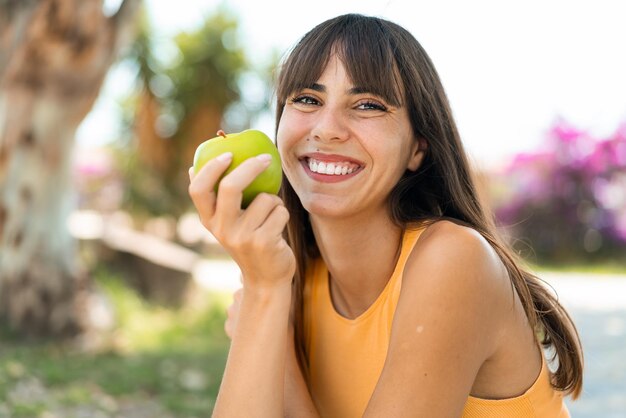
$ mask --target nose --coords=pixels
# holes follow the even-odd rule
[[[324,106],[318,113],[318,117],[311,132],[313,139],[320,142],[339,141],[346,140],[349,136],[349,131],[346,124],[345,117],[342,112],[329,106]]]

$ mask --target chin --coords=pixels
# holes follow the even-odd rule
[[[349,217],[354,214],[355,210],[347,206],[345,198],[344,199],[330,198],[320,198],[319,196],[313,199],[301,200],[303,206],[310,215],[328,218],[344,218]]]

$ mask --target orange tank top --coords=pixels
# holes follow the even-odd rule
[[[382,371],[390,338],[393,318],[401,289],[403,270],[407,259],[423,229],[405,230],[402,242],[400,257],[389,281],[374,303],[356,319],[347,319],[336,312],[332,303],[329,289],[328,272],[321,258],[313,263],[307,274],[304,292],[304,326],[309,369],[309,384],[312,396],[321,416],[325,418],[356,418],[362,416]],[[487,400],[469,396],[461,418],[493,418],[497,417],[518,418],[564,418],[570,416],[564,403],[562,394],[551,387],[549,372],[544,359],[539,377],[526,392],[518,397],[499,400]]]

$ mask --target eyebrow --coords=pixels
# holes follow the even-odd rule
[[[356,95],[366,93],[374,93],[370,91],[370,90],[363,87],[353,87],[348,90],[348,94],[352,95]],[[312,83],[308,88],[315,91],[319,92],[324,93],[327,91],[326,86],[323,85],[318,83]]]

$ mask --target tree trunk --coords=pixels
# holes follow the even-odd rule
[[[0,320],[21,334],[58,336],[75,334],[85,329],[87,293],[90,284],[77,261],[75,246],[66,227],[66,220],[74,204],[71,187],[72,148],[77,127],[92,107],[108,70],[115,58],[119,47],[132,36],[132,22],[140,0],[125,0],[116,14],[110,17],[103,16],[101,0],[0,0]]]

